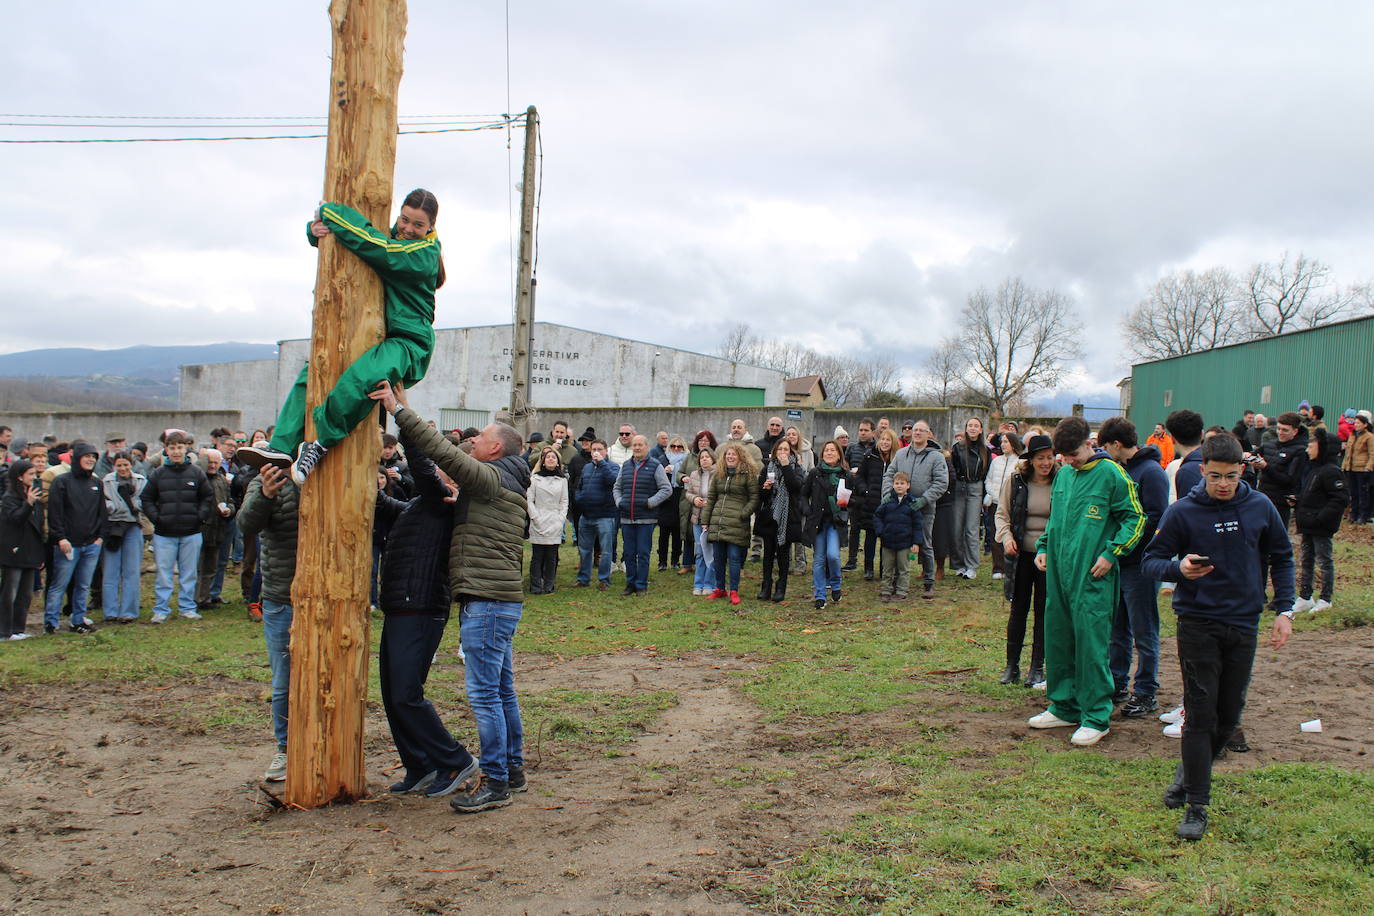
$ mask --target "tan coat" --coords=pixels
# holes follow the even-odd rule
[[[1374,471],[1374,431],[1367,430],[1362,433],[1353,432],[1346,444],[1342,462],[1342,470],[1360,472]]]

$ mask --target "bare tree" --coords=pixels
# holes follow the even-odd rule
[[[718,354],[721,358],[734,362],[753,362],[754,351],[757,347],[758,340],[747,322],[740,322],[732,325],[728,328],[718,348]]]
[[[924,405],[946,407],[955,402],[957,394],[966,387],[963,377],[967,364],[967,356],[960,351],[959,341],[955,338],[944,338],[925,360],[914,394],[915,401]]]
[[[1333,287],[1330,267],[1322,262],[1307,258],[1301,252],[1291,261],[1286,251],[1276,263],[1262,262],[1253,266],[1245,283],[1243,294],[1253,337],[1275,336],[1293,330],[1312,327],[1344,317],[1358,301],[1358,287],[1341,290]]]
[[[1007,278],[994,292],[982,287],[970,295],[962,312],[959,344],[968,357],[970,387],[985,397],[993,410],[1003,414],[1008,404],[1022,396],[1056,385],[1068,361],[1080,354],[1077,342],[1082,329],[1066,296],[1054,290],[1036,290],[1024,284],[1020,278]]]
[[[1214,268],[1200,274],[1190,270],[1175,273],[1160,279],[1123,322],[1126,348],[1141,360],[1164,359],[1238,342],[1247,338],[1245,307],[1234,276],[1222,268]]]

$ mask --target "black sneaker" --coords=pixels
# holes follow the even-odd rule
[[[44,633],[50,635],[54,634],[58,632],[58,628],[52,625],[46,624],[44,626]]]
[[[440,771],[425,792],[426,797],[432,798],[450,795],[462,788],[464,784],[478,772],[478,761],[474,758],[467,767],[461,770],[454,770]]]
[[[824,598],[816,598],[814,601],[814,605],[815,609],[820,610],[825,609],[827,603]]]
[[[831,601],[836,604],[840,603],[842,598],[842,591],[839,589],[833,589],[831,593]]]
[[[524,767],[518,767],[510,766],[508,769],[508,787],[511,792],[523,792],[527,791],[527,785]]]
[[[408,770],[405,779],[392,784],[389,789],[390,794],[399,795],[422,792],[430,786],[440,774],[436,771],[431,771],[427,773],[413,773]]]
[[[841,571],[853,571],[857,569],[858,565],[856,560],[851,559],[841,567]]]
[[[1121,710],[1121,716],[1129,718],[1139,718],[1157,712],[1158,704],[1155,695],[1134,695]]]
[[[1132,696],[1126,687],[1118,687],[1112,695],[1112,703],[1118,705],[1124,703]]]
[[[935,591],[933,583],[927,583],[923,586],[922,599],[930,600],[935,597]]]
[[[84,622],[77,624],[70,625],[70,631],[81,634],[92,634],[96,632],[96,629],[88,623]]]
[[[235,454],[241,463],[259,469],[269,464],[284,470],[290,469],[292,462],[290,455],[264,445],[262,446],[246,446],[238,449]]]
[[[511,794],[508,782],[483,778],[478,788],[474,791],[451,799],[449,803],[451,808],[458,813],[474,813],[498,807],[506,806],[511,803]]]
[[[1243,729],[1237,728],[1232,734],[1226,745],[1226,750],[1236,753],[1248,753],[1251,749],[1247,741]]]
[[[869,569],[864,571],[863,578],[866,581],[871,581],[875,579],[875,574],[873,570]]]
[[[623,596],[630,596],[635,595],[636,591],[635,586],[627,584],[624,589],[622,593]]]
[[[291,467],[292,480],[299,486],[303,486],[307,478],[326,454],[328,449],[323,446],[317,440],[307,444],[303,443],[298,449],[295,461]]]
[[[1183,782],[1183,767],[1181,763],[1177,767],[1173,782],[1167,787],[1163,795],[1164,806],[1169,809],[1179,809],[1186,803],[1186,789]]]
[[[1200,840],[1205,833],[1208,817],[1206,805],[1197,804],[1189,804],[1188,809],[1182,821],[1177,829],[1177,836],[1181,839],[1194,842]]]

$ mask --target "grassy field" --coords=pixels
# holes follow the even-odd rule
[[[818,612],[811,607],[809,578],[791,580],[792,600],[780,605],[749,600],[757,589],[758,565],[747,565],[741,607],[690,597],[691,578],[656,572],[643,599],[570,587],[576,552],[565,548],[556,594],[529,597],[516,652],[561,657],[640,651],[667,657],[704,652],[744,656],[758,663],[737,684],[780,727],[824,722],[852,726],[834,750],[835,760],[878,759],[891,767],[900,790],[879,795],[846,830],[820,839],[801,859],[776,868],[765,882],[735,889],[763,911],[812,913],[1348,913],[1366,911],[1374,897],[1374,779],[1369,772],[1288,762],[1220,776],[1216,790],[1215,823],[1204,842],[1185,846],[1172,837],[1178,814],[1161,808],[1157,798],[1173,767],[1173,759],[1127,759],[1033,743],[997,753],[973,752],[952,729],[923,723],[922,711],[932,704],[1012,717],[1023,715],[1025,689],[999,686],[1005,613],[998,582],[945,581],[936,600],[880,605],[874,586],[847,572],[845,601]],[[104,627],[87,638],[66,634],[0,646],[0,688],[19,696],[30,685],[100,686],[136,696],[186,682],[267,682],[261,627],[248,621],[233,584],[228,605],[198,623],[177,619],[161,626]],[[677,702],[671,690],[625,695],[573,686],[523,694],[528,729],[610,755]],[[1374,546],[1363,536],[1338,541],[1339,610],[1298,621],[1297,638],[1309,631],[1374,624]],[[212,694],[193,714],[196,729],[268,729],[266,705],[241,691]],[[431,679],[431,693],[443,706],[461,701],[461,668],[440,666]],[[894,742],[889,729],[865,741],[864,723],[877,716],[912,724]],[[456,650],[457,627],[450,627],[442,652]],[[1165,634],[1173,632],[1172,614],[1165,612]],[[372,700],[379,703],[373,665]]]

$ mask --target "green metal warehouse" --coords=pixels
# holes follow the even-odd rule
[[[1271,417],[1296,408],[1303,399],[1324,407],[1330,425],[1344,408],[1374,409],[1374,315],[1173,358],[1134,365],[1131,378],[1122,384],[1122,405],[1130,419],[1146,433],[1175,409],[1187,408],[1201,412],[1207,425],[1220,424],[1230,428],[1248,408]]]

